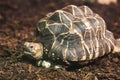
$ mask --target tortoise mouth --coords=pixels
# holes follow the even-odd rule
[[[28,51],[24,51],[25,54],[33,56],[35,55],[33,53]]]
[[[28,49],[29,48],[23,47],[24,53],[24,54],[34,56],[36,55]]]

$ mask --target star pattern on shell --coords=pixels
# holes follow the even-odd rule
[[[106,53],[108,53],[113,49],[114,45],[114,38],[112,33],[106,29],[106,25],[105,22],[102,17],[101,18],[98,14],[94,13],[93,12],[90,8],[86,6],[82,6],[78,7],[74,5],[70,5],[60,10],[56,10],[55,12],[51,13],[48,14],[47,17],[44,18],[40,20],[37,26],[39,40],[49,51],[53,52],[59,57],[65,60],[72,61],[81,61],[94,59],[98,57],[102,56]]]

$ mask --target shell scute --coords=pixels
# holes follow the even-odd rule
[[[68,6],[62,9],[65,11],[69,13],[70,13],[77,18],[80,17],[80,18],[84,18],[84,14],[82,10],[73,5],[69,5],[71,6]]]
[[[89,7],[85,6],[82,6],[78,8],[83,11],[85,17],[92,17],[94,13],[93,12]]]
[[[66,26],[65,24],[54,23],[54,24],[49,25],[49,28],[53,34],[57,36],[58,35],[62,33],[68,32],[69,30]]]

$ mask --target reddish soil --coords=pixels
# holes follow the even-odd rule
[[[100,58],[96,60],[92,63],[85,66],[80,67],[76,69],[77,68],[72,67],[69,69],[61,68],[63,69],[47,69],[40,67],[38,67],[34,65],[34,61],[27,59],[23,56],[21,56],[23,52],[21,48],[22,48],[21,44],[25,41],[33,40],[35,37],[35,30],[36,24],[39,20],[39,19],[44,17],[47,13],[60,9],[70,4],[74,4],[78,6],[83,5],[83,4],[88,6],[105,19],[107,26],[108,29],[114,33],[115,38],[119,38],[120,36],[120,1],[118,0],[118,4],[103,5],[95,3],[89,3],[84,1],[86,0],[0,0],[0,80],[120,80],[120,53],[110,54]]]

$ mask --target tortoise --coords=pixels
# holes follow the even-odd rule
[[[90,61],[102,56],[111,52],[115,53],[116,52],[120,52],[120,45],[117,43],[120,43],[120,39],[115,39],[112,32],[111,32],[106,28],[106,24],[102,17],[95,13],[87,6],[83,5],[83,6],[78,7],[74,5],[69,5],[61,9],[47,14],[46,17],[43,18],[38,22],[36,30],[36,40],[33,42],[25,42],[24,44],[25,48],[24,53],[32,57],[37,60],[38,58],[38,65],[48,68],[52,66],[52,61],[57,62],[55,61],[60,61],[64,62],[68,64],[71,64],[71,62],[81,62]]]

